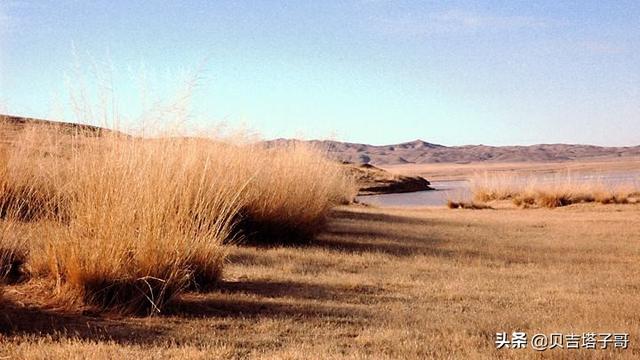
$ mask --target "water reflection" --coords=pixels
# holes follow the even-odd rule
[[[436,190],[429,191],[423,191],[407,193],[360,196],[356,199],[362,203],[378,206],[401,207],[426,206],[438,206],[446,204],[448,199],[454,199],[460,201],[466,201],[471,198],[470,185],[469,181],[462,180],[450,181],[432,182],[431,186]]]

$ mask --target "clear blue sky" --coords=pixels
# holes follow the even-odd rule
[[[156,92],[171,92],[169,80],[209,59],[192,103],[196,117],[254,129],[266,138],[299,136],[381,144],[421,139],[442,144],[525,144],[560,142],[611,145],[640,145],[640,1],[449,1],[443,2],[374,0],[332,1],[69,1],[0,0],[0,109],[23,115],[46,117],[55,112],[56,104],[69,102],[64,78],[73,78],[74,56],[84,64],[109,58],[115,71],[114,84],[122,112],[133,111],[134,90],[130,82],[143,72],[162,89]]]

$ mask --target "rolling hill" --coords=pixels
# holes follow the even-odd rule
[[[607,147],[577,144],[543,144],[524,146],[497,146],[479,145],[447,146],[419,140],[391,145],[373,145],[325,140],[308,140],[276,139],[262,142],[268,147],[297,142],[305,142],[328,152],[330,156],[340,161],[361,164],[387,165],[408,164],[453,163],[490,162],[496,163],[505,162],[550,162],[612,158],[623,158],[640,157],[640,146],[620,147]],[[56,122],[5,115],[0,115],[0,120],[11,128],[18,129],[27,124],[51,124],[69,129],[81,129],[85,131],[99,133],[106,130],[95,126]],[[5,127],[5,134],[0,134],[0,143],[8,138]]]
[[[481,145],[447,146],[435,144],[420,140],[397,144],[379,146],[346,142],[312,140],[307,142],[325,150],[333,157],[345,162],[374,164],[379,165],[446,163],[495,162],[549,162],[609,158],[640,157],[640,146],[626,147],[605,147],[589,145],[571,144],[543,144],[524,146],[493,146]],[[265,142],[266,146],[298,141],[300,140],[278,139]]]

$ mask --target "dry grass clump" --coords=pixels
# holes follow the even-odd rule
[[[240,228],[250,241],[277,243],[308,240],[321,229],[327,218],[330,208],[338,204],[344,204],[352,202],[358,192],[355,183],[338,163],[330,160],[318,150],[303,144],[289,144],[277,148],[261,149],[254,146],[247,150],[251,155],[252,167],[256,169],[255,176],[247,190],[247,200],[242,208]]]
[[[491,206],[487,205],[488,204],[481,203],[474,201],[469,202],[461,201],[455,201],[450,199],[448,200],[447,201],[447,207],[451,209],[470,209],[475,210],[492,209]]]
[[[12,222],[0,221],[0,284],[14,283],[24,279],[24,266],[26,259],[26,252],[25,247],[20,240],[13,232],[13,226]]]
[[[159,311],[162,305],[192,282],[212,282],[220,276],[224,258],[222,242],[230,237],[234,218],[242,202],[241,198],[246,181],[238,176],[243,173],[233,168],[243,164],[233,159],[238,151],[226,146],[211,144],[204,146],[195,140],[170,138],[152,141],[108,135],[100,138],[88,138],[80,135],[61,145],[72,155],[68,158],[61,158],[44,166],[41,159],[16,163],[13,170],[24,170],[34,176],[20,178],[20,186],[40,195],[55,206],[48,207],[45,218],[62,219],[63,227],[50,232],[40,254],[32,254],[33,272],[53,278],[61,289],[70,290],[87,302],[106,308],[115,308],[133,312]],[[55,197],[47,198],[48,193],[38,192],[39,178],[46,178],[55,190]],[[22,202],[27,203],[35,198],[23,198]]]
[[[242,235],[275,242],[293,233],[315,234],[331,207],[347,200],[355,193],[353,185],[336,165],[309,148],[261,149],[198,138],[170,137],[147,139],[106,132],[97,138],[78,131],[71,134],[41,127],[40,131],[24,130],[13,144],[5,148],[1,165],[0,196],[4,218],[13,221],[37,221],[47,228],[35,242],[28,245],[28,267],[33,276],[48,278],[55,282],[58,295],[70,301],[79,300],[99,307],[138,313],[154,313],[187,287],[207,287],[220,277],[226,251],[223,244]]]
[[[118,140],[104,152],[95,152],[81,160],[74,184],[76,188],[71,203],[72,220],[64,237],[69,239],[70,245],[56,253],[58,273],[70,283],[82,286],[102,305],[126,304],[129,298],[137,305],[150,304],[157,306],[194,281],[204,284],[217,280],[221,273],[224,256],[222,242],[230,237],[234,217],[242,203],[241,198],[246,181],[234,167],[241,165],[234,161],[235,151],[228,147],[211,144],[204,146],[191,140],[169,139],[150,142],[139,140]],[[96,258],[96,251],[87,245],[87,240],[100,246],[105,259]]]
[[[74,134],[58,126],[52,125],[27,126],[19,131],[14,130],[11,143],[0,146],[0,216],[4,218],[13,218],[23,221],[28,221],[46,218],[63,218],[67,215],[63,212],[68,206],[68,184],[70,175],[69,170],[69,162],[75,151],[79,149],[79,144],[74,140],[81,137],[79,133]],[[0,134],[8,133],[12,126],[8,124],[0,121]],[[89,134],[82,133],[82,137]]]
[[[502,175],[485,173],[484,175],[474,177],[471,182],[471,188],[475,200],[483,202],[498,200],[511,200],[515,205],[523,207],[537,207],[554,208],[579,203],[623,204],[640,202],[640,184],[636,182],[616,182],[599,179],[591,180],[574,178],[570,175],[557,175],[545,178],[529,176]]]

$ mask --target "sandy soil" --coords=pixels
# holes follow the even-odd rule
[[[633,158],[619,159],[615,158],[585,161],[543,162],[490,163],[484,162],[461,164],[450,163],[430,164],[418,164],[386,165],[381,168],[397,174],[422,176],[431,181],[439,181],[468,179],[477,174],[487,172],[525,174],[543,174],[572,172],[577,174],[594,173],[633,172],[640,172],[640,157],[631,157]]]

